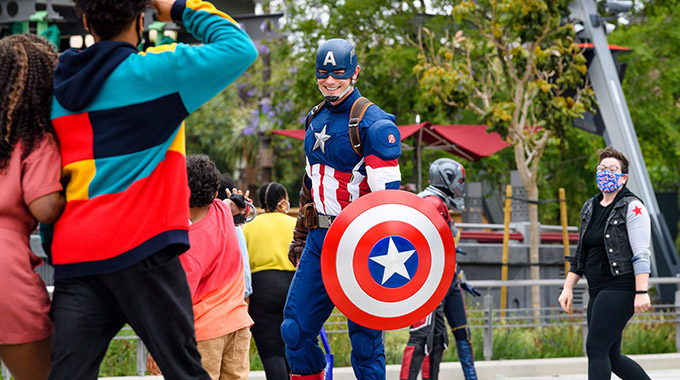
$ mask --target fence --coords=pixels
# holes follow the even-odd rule
[[[484,344],[483,353],[485,360],[490,360],[493,356],[493,330],[500,328],[507,329],[511,328],[542,327],[558,324],[562,326],[578,326],[582,328],[584,353],[587,333],[586,308],[588,301],[588,293],[584,291],[580,307],[574,307],[573,314],[565,314],[560,307],[543,307],[538,309],[526,308],[501,309],[493,307],[494,301],[490,289],[504,287],[521,287],[538,285],[542,287],[553,286],[562,287],[564,280],[557,279],[551,280],[469,281],[471,285],[484,292],[483,309],[476,312],[482,316],[468,315],[469,327],[483,329]],[[655,304],[644,314],[634,316],[628,323],[644,323],[648,321],[641,317],[658,317],[665,322],[669,322],[675,324],[675,348],[680,353],[680,289],[675,294],[674,304]],[[650,285],[667,284],[680,284],[680,277],[669,277],[665,278],[649,278]],[[586,288],[588,283],[582,279],[576,286]]]
[[[555,325],[568,326],[577,326],[582,328],[584,347],[584,353],[587,330],[585,305],[589,302],[585,291],[580,307],[575,307],[574,314],[566,314],[558,307],[544,307],[539,309],[537,314],[535,309],[529,308],[516,308],[506,309],[494,308],[494,300],[491,294],[492,289],[504,287],[521,287],[534,286],[549,287],[554,286],[561,287],[564,281],[559,279],[553,280],[511,280],[507,281],[485,280],[469,281],[469,283],[483,293],[483,309],[473,310],[468,310],[468,321],[471,329],[483,329],[483,355],[485,360],[490,360],[493,356],[493,329],[523,328]],[[643,316],[657,316],[665,322],[669,322],[675,325],[675,348],[680,353],[680,289],[675,294],[675,302],[671,305],[653,305]],[[127,339],[136,340],[137,344],[136,361],[136,372],[138,376],[143,376],[146,371],[146,360],[147,350],[141,342],[140,338],[134,335],[123,335],[130,333],[133,329],[126,327],[113,339]],[[325,325],[328,336],[347,333],[345,317],[338,313],[333,315]],[[680,284],[680,277],[649,278],[650,285],[669,284]],[[10,380],[10,375],[3,363],[2,370],[2,380]],[[628,323],[641,323],[646,322],[640,315],[636,315]],[[584,279],[575,286],[584,288],[588,285]]]

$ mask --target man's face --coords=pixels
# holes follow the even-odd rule
[[[322,93],[326,96],[340,96],[348,87],[352,85],[352,80],[355,76],[345,79],[338,79],[333,76],[333,74],[340,76],[345,73],[345,69],[338,69],[340,70],[335,70],[329,75],[325,78],[317,79],[317,84]],[[329,73],[325,70],[319,69],[319,73],[323,75]],[[339,100],[332,103],[338,103],[343,99],[339,99]]]

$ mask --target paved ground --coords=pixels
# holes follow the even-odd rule
[[[587,375],[560,375],[550,376],[528,377],[500,377],[495,379],[512,380],[582,380],[587,380]],[[680,370],[668,370],[664,371],[649,371],[648,374],[652,380],[676,380],[680,379]],[[614,375],[611,380],[620,380],[620,378]]]
[[[479,380],[587,380],[587,359],[583,357],[570,358],[523,360],[509,360],[477,361],[476,366]],[[673,354],[635,355],[630,356],[645,368],[652,380],[680,380],[680,353]],[[456,362],[450,362],[441,364],[440,378],[448,380],[464,380],[460,364]],[[333,375],[333,380],[354,380],[354,375],[351,368],[334,368]],[[399,365],[388,365],[387,370],[387,380],[397,380],[399,376]],[[101,378],[105,380],[161,380],[163,377],[141,377]],[[249,380],[265,380],[264,372],[260,371],[250,372]],[[612,376],[612,380],[621,380],[617,376]]]

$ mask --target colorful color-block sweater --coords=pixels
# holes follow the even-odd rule
[[[83,51],[69,50],[61,54],[55,74],[55,92],[52,108],[52,120],[60,142],[63,176],[67,179],[65,211],[54,227],[51,249],[56,280],[80,276],[115,272],[138,262],[162,249],[172,249],[179,253],[188,249],[189,192],[185,160],[185,133],[183,120],[201,105],[217,94],[244,72],[258,56],[251,40],[232,18],[216,9],[209,3],[196,0],[177,0],[172,8],[172,19],[182,23],[203,45],[190,46],[183,43],[161,46],[140,53],[130,43],[115,41],[100,41]]]

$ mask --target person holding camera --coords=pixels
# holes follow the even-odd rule
[[[245,289],[242,257],[236,233],[234,216],[243,214],[246,210],[238,205],[243,198],[242,192],[236,190],[232,193],[227,190],[228,198],[223,201],[217,198],[220,174],[212,160],[207,155],[191,155],[186,158],[189,187],[191,191],[190,204],[190,229],[189,236],[191,248],[179,257],[185,271],[191,292],[197,344],[203,366],[213,380],[247,379],[250,367],[249,352],[251,334],[249,328],[254,323],[248,314],[248,306],[243,297]],[[147,361],[147,368],[152,375],[162,375],[161,371],[149,354]]]
[[[232,18],[205,1],[161,0],[75,0],[75,9],[96,42],[85,50],[70,49],[61,54],[54,76],[54,93],[51,116],[60,143],[62,171],[66,179],[66,207],[61,217],[54,225],[53,238],[50,244],[56,282],[51,314],[56,328],[50,379],[95,380],[110,341],[127,322],[133,328],[157,361],[166,379],[207,379],[209,375],[202,368],[194,333],[191,293],[178,256],[189,248],[189,187],[187,183],[184,119],[240,76],[258,56],[253,42]],[[201,44],[192,45],[180,43],[155,47],[140,53],[145,8],[150,5],[156,9],[159,21],[181,23]]]

